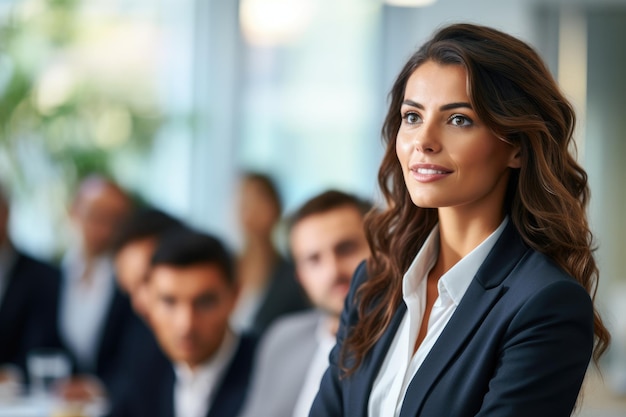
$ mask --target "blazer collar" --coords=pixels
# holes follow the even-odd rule
[[[511,219],[509,221],[500,237],[494,247],[477,273],[475,279],[486,289],[490,289],[501,284],[504,279],[511,271],[529,249],[529,248],[523,241]]]

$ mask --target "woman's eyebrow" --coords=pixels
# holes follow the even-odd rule
[[[466,102],[456,102],[443,105],[438,109],[441,111],[445,111],[457,108],[465,108],[472,109],[471,104]],[[425,108],[422,104],[415,102],[411,100],[403,100],[402,104],[418,108],[423,110]]]
[[[465,108],[472,109],[472,107],[470,103],[464,102],[454,102],[456,103],[452,103],[444,105],[440,107],[440,111],[451,110],[457,108]]]

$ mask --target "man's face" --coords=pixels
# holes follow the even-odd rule
[[[331,314],[338,316],[341,312],[349,287],[352,276],[359,263],[369,256],[369,249],[363,228],[363,217],[356,207],[345,205],[328,211],[306,217],[294,225],[290,234],[291,250],[295,261],[298,278],[314,305]]]
[[[85,251],[90,255],[99,255],[109,250],[112,244],[117,228],[128,213],[131,205],[128,197],[115,188],[105,184],[103,185],[95,185],[90,189],[86,190],[77,200],[72,209],[72,216],[82,239]]]
[[[184,363],[192,368],[208,360],[218,349],[228,328],[229,317],[234,306],[236,297],[236,289],[229,284],[221,269],[214,265],[208,263],[182,267],[158,265],[151,271],[147,287],[149,291],[150,299],[148,306],[149,321],[162,348],[173,362]]]
[[[116,254],[114,259],[117,279],[120,287],[129,294],[135,309],[139,312],[144,312],[145,308],[145,295],[145,279],[150,266],[150,262],[156,243],[156,238],[148,237],[147,238],[139,239],[132,241],[123,246]]]

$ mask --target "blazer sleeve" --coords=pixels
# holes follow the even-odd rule
[[[337,341],[330,354],[329,359],[329,366],[322,379],[319,391],[312,405],[310,412],[309,417],[337,417],[344,416],[343,395],[343,385],[340,380],[340,366],[339,362],[340,354],[343,344],[351,326],[355,324],[358,318],[358,312],[356,306],[356,291],[367,278],[365,260],[358,267],[351,282],[351,287],[345,301],[344,308],[341,315],[339,328],[337,334]]]
[[[593,349],[593,305],[588,293],[573,280],[561,280],[548,285],[527,300],[514,317],[507,330],[498,357],[495,371],[477,417],[496,416],[508,417],[521,416],[547,417],[570,416],[576,402]]]

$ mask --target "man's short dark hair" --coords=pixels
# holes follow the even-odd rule
[[[363,216],[372,209],[372,204],[368,201],[351,194],[341,191],[332,189],[317,195],[307,201],[296,211],[288,218],[288,230],[291,230],[294,226],[305,218],[317,214],[324,213],[342,207],[351,206],[357,209]]]
[[[223,272],[228,284],[232,286],[235,282],[234,266],[231,254],[222,243],[219,239],[209,234],[201,232],[185,227],[180,227],[165,232],[160,238],[151,260],[151,267],[161,266],[186,267],[207,264],[215,265]]]
[[[133,242],[149,238],[153,238],[157,239],[163,234],[169,230],[183,226],[182,222],[178,219],[158,209],[150,207],[137,209],[126,219],[120,228],[114,243],[114,252],[117,253],[127,245]]]

